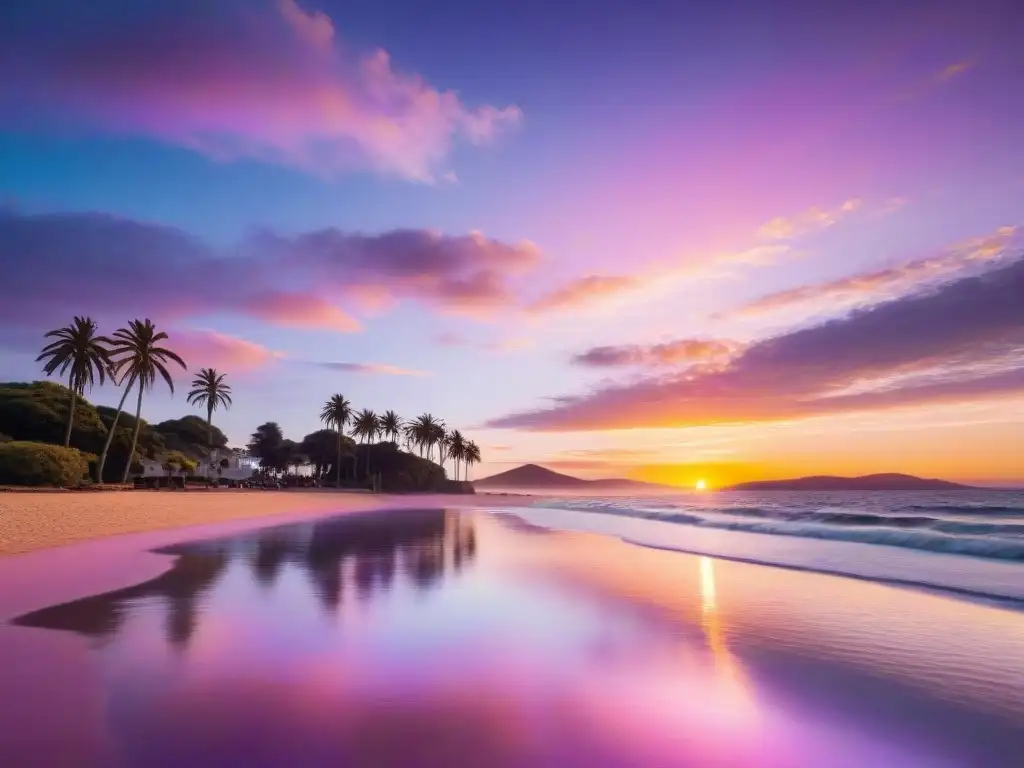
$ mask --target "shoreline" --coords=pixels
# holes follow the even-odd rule
[[[387,494],[351,493],[326,489],[293,489],[270,491],[238,489],[224,489],[211,492],[196,493],[164,491],[114,492],[74,492],[60,491],[21,493],[0,493],[0,558],[87,541],[122,535],[266,518],[277,515],[327,513],[411,506],[517,506],[534,497],[493,496],[486,494]]]

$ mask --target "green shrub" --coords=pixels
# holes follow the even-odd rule
[[[87,475],[91,455],[72,448],[48,444],[24,441],[0,442],[0,485],[53,486],[74,486],[79,484]]]

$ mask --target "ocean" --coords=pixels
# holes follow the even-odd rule
[[[935,492],[710,492],[651,497],[545,497],[526,509],[510,510],[534,524],[613,535],[640,545],[795,569],[827,573],[941,591],[974,599],[1004,603],[1024,609],[1024,490],[974,490]]]

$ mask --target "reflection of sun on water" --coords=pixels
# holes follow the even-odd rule
[[[700,557],[700,584],[702,603],[702,627],[705,633],[722,683],[738,710],[754,712],[754,702],[748,682],[740,665],[728,649],[720,619],[713,559],[706,557]]]

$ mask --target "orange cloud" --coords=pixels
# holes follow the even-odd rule
[[[834,208],[830,209],[824,209],[817,207],[812,207],[792,217],[776,217],[760,227],[757,233],[761,238],[767,240],[790,240],[812,232],[833,226],[846,216],[858,210],[862,205],[863,201],[859,198],[850,198]]]
[[[570,282],[528,304],[527,311],[534,312],[559,311],[577,308],[611,296],[617,295],[637,287],[639,282],[637,278],[626,276],[590,275]]]
[[[963,60],[958,62],[951,64],[943,69],[937,76],[938,81],[942,82],[947,81],[971,69],[975,66],[976,62],[972,60]]]
[[[171,332],[169,344],[186,362],[191,370],[203,367],[212,367],[222,370],[234,372],[246,372],[263,367],[272,362],[283,358],[285,354],[270,349],[257,343],[208,329],[190,329]]]

